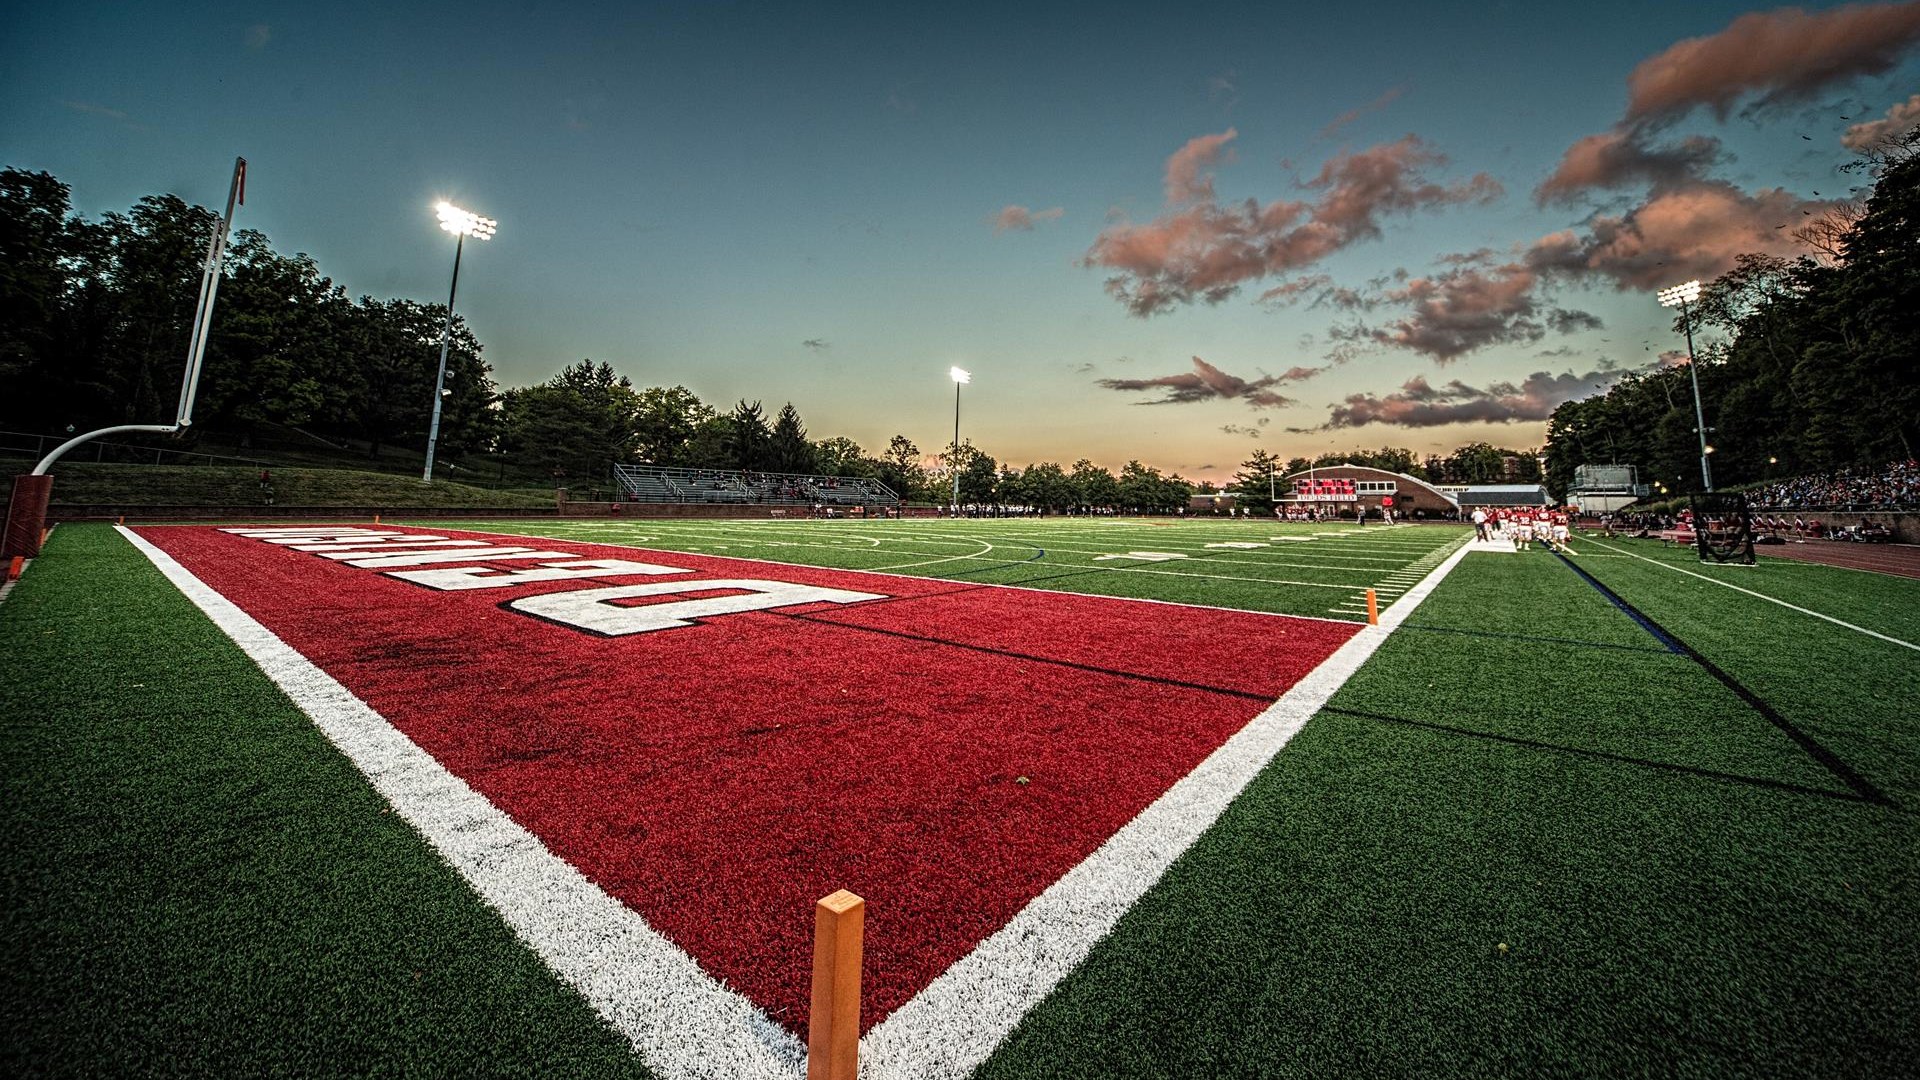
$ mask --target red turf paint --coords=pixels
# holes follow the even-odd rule
[[[647,579],[604,579],[446,593],[212,528],[169,526],[140,533],[334,677],[550,847],[790,1029],[805,1035],[813,901],[843,887],[868,899],[864,1026],[871,1027],[1017,912],[1357,631],[1356,625],[553,541],[524,541],[527,547],[685,567],[701,578],[763,578],[888,595],[886,600],[724,616],[696,626],[619,638],[600,637],[502,608],[519,596]]]

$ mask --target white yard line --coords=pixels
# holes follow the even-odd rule
[[[1777,598],[1716,579],[1595,540],[1588,541],[1623,555],[1761,599],[1889,643],[1920,652],[1919,645],[1870,630],[1831,616],[1799,606]]]

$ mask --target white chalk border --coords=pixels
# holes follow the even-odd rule
[[[689,955],[559,857],[327,674],[160,550],[124,526],[115,528],[264,671],[555,973],[582,995],[665,1080],[796,1078],[805,1073],[805,1046],[752,1002],[707,975]],[[1408,592],[1232,737],[1083,861],[861,1039],[862,1073],[870,1080],[967,1077],[1114,927],[1121,917],[1222,814],[1227,806],[1467,554],[1461,544]]]

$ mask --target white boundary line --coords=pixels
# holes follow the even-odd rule
[[[709,977],[689,955],[579,873],[337,682],[158,548],[121,525],[117,530],[247,654],[366,776],[370,782],[547,964],[632,1044],[649,1066],[671,1079],[797,1080],[806,1066],[804,1046],[750,1001]],[[966,1077],[984,1061],[1029,1011],[1043,1001],[1341,687],[1468,553],[1462,545],[1352,638],[1020,912],[862,1038],[863,1074],[871,1080]]]
[[[1026,1014],[1048,996],[1188,848],[1217,821],[1229,804],[1467,554],[1463,546],[1438,565],[1421,583],[1381,614],[1380,626],[1362,626],[1357,634],[1082,862],[1027,905],[1013,919],[868,1032],[862,1041],[862,1067],[870,1080],[966,1077],[984,1062]]]
[[[332,678],[166,554],[125,527],[115,527],[256,663],[352,762],[382,795],[561,978],[576,989],[653,1066],[675,1078],[793,1080],[804,1066],[805,1046],[750,1001],[712,979],[683,950],[649,926],[641,916],[601,890]]]
[[[1920,652],[1920,645],[1915,644],[1858,626],[1828,615],[1815,611],[1754,591],[1656,560],[1595,540],[1589,540],[1594,544],[1653,565],[1718,585],[1758,598],[1892,644]]]

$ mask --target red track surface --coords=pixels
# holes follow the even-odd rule
[[[1755,551],[1766,556],[1876,572],[1911,578],[1920,578],[1920,546],[1897,544],[1875,544],[1839,541],[1809,540],[1801,543],[1790,541],[1784,545],[1758,547]]]
[[[805,1023],[813,900],[844,887],[868,899],[864,1023],[877,1023],[1094,849],[1357,631],[1349,624],[546,541],[523,543],[591,558],[636,558],[694,570],[700,578],[763,578],[886,594],[889,599],[729,615],[680,629],[607,639],[502,607],[519,596],[643,580],[615,579],[445,593],[207,527],[144,528],[141,533],[333,676],[564,858],[796,1033]]]

